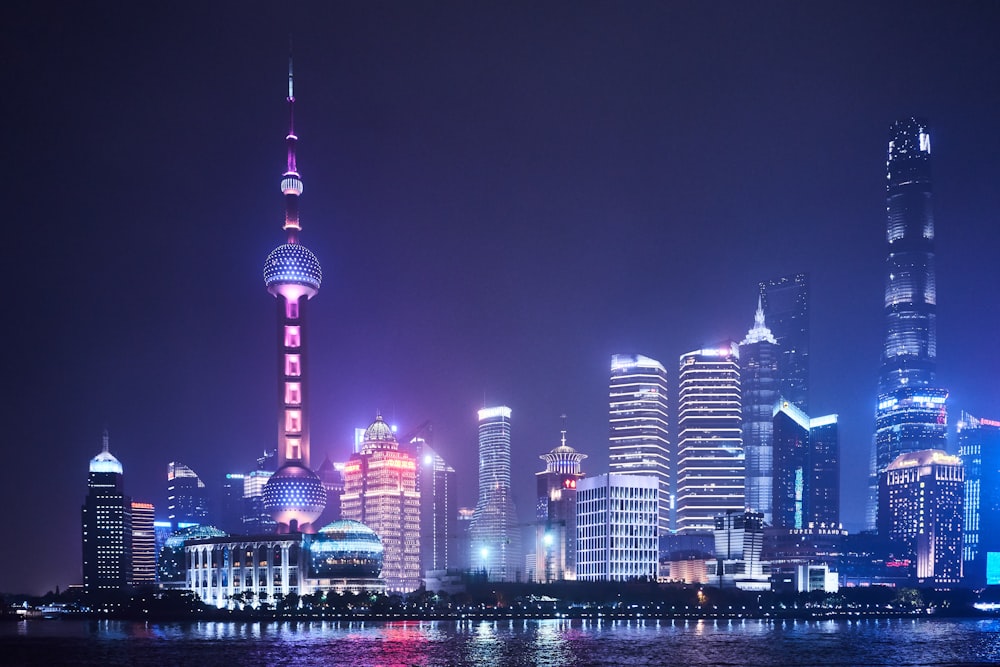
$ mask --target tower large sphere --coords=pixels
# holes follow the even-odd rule
[[[327,492],[319,477],[299,461],[289,461],[278,469],[268,480],[263,490],[263,500],[264,510],[279,524],[296,527],[314,523],[326,506]]]
[[[286,243],[275,248],[268,256],[264,265],[264,278],[265,284],[270,292],[276,293],[281,285],[301,285],[311,291],[310,297],[319,290],[322,279],[322,272],[320,264],[316,256],[306,247],[297,243]]]

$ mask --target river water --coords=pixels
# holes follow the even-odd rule
[[[295,622],[236,622],[154,623],[78,620],[9,622],[0,625],[0,665],[188,666],[355,665],[364,666],[619,665],[739,666],[962,666],[1000,663],[1000,620],[868,619],[854,621],[684,620],[608,621],[555,619],[502,621],[416,621],[381,623]]]

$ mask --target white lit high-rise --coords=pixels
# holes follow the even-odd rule
[[[658,480],[658,536],[666,535],[670,530],[671,461],[668,434],[668,414],[666,370],[657,360],[641,355],[612,355],[609,394],[609,438],[610,470],[611,474],[653,476]]]
[[[742,411],[739,360],[739,348],[735,343],[727,342],[716,347],[692,351],[680,357],[678,424],[679,430],[678,456],[677,517],[677,532],[685,534],[714,531],[715,517],[730,512],[743,512],[745,503],[745,460],[741,434]]]
[[[470,528],[471,546],[471,564],[474,571],[486,574],[489,580],[506,581],[519,581],[524,566],[521,548],[521,539],[516,512],[511,492],[510,469],[511,463],[511,408],[504,406],[485,408],[479,411],[479,496]]]

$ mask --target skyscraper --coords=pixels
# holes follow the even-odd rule
[[[535,578],[545,583],[575,578],[576,544],[576,505],[578,481],[582,478],[581,463],[586,456],[566,444],[566,430],[561,430],[561,444],[545,454],[539,456],[546,464],[545,470],[536,473],[537,485],[535,559]]]
[[[669,534],[671,527],[671,461],[668,431],[668,412],[666,370],[657,360],[641,355],[615,354],[611,361],[610,392],[610,473],[615,474],[653,476],[659,481],[658,516],[658,536]]]
[[[809,412],[810,291],[808,274],[799,273],[759,282],[760,303],[769,328],[778,346],[779,394],[805,412]]]
[[[966,583],[972,586],[1000,585],[1000,421],[976,418],[962,411],[957,422],[959,453],[965,467],[964,500],[965,511],[963,560]]]
[[[683,534],[712,532],[715,527],[715,517],[731,511],[743,512],[745,503],[745,460],[741,434],[742,410],[738,346],[731,341],[714,348],[693,351],[680,356],[678,429],[677,531]]]
[[[325,507],[326,491],[320,479],[310,468],[310,450],[307,405],[307,336],[306,317],[308,301],[318,293],[322,277],[321,267],[315,255],[299,242],[300,225],[298,210],[298,199],[304,188],[297,169],[295,149],[297,140],[294,128],[294,100],[292,66],[289,58],[288,85],[289,132],[286,137],[287,163],[281,182],[281,189],[285,197],[285,219],[283,227],[288,241],[274,249],[265,260],[264,279],[268,292],[276,298],[278,329],[278,468],[265,485],[263,493],[264,508],[274,518],[280,532],[314,532],[313,522],[319,517]]]
[[[510,468],[511,452],[511,408],[504,406],[484,408],[478,412],[479,470],[479,494],[470,529],[472,552],[470,556],[473,570],[485,573],[489,580],[514,581],[520,580],[523,566],[521,538],[515,507],[511,492]]]
[[[887,255],[884,305],[886,326],[879,381],[866,522],[870,529],[880,523],[876,520],[879,476],[901,454],[930,449],[944,449],[946,445],[947,415],[946,408],[947,391],[936,385],[936,289],[934,259],[934,223],[931,203],[930,138],[926,121],[914,117],[894,122],[890,130],[887,166]]]
[[[131,508],[132,530],[132,581],[135,586],[155,584],[156,576],[156,538],[154,526],[154,507],[153,503],[131,501]]]
[[[746,481],[745,506],[761,513],[765,524],[770,525],[772,521],[772,471],[774,463],[773,440],[773,410],[779,396],[779,367],[780,349],[774,336],[766,324],[761,298],[759,298],[754,325],[740,344],[740,376],[742,391],[742,435],[746,466]]]
[[[446,570],[457,566],[458,560],[454,551],[454,531],[458,513],[456,472],[431,445],[428,440],[431,434],[428,422],[426,434],[422,435],[415,434],[409,437],[409,442],[400,444],[402,450],[410,452],[417,464],[417,489],[420,493],[420,549],[421,563],[420,570],[422,574],[429,570]]]
[[[838,415],[828,415],[811,419],[790,401],[782,400],[773,407],[773,487],[772,506],[774,527],[786,529],[804,529],[813,526],[831,527],[839,525],[839,472],[840,466],[838,424]]]
[[[84,591],[88,594],[106,593],[123,589],[131,584],[132,568],[132,540],[131,499],[123,493],[123,465],[109,452],[109,437],[106,429],[103,435],[102,451],[89,462],[88,493],[82,508],[82,535],[83,581]]]
[[[580,479],[577,486],[577,534],[576,579],[583,581],[625,581],[639,579],[655,580],[658,575],[658,538],[657,534],[659,482],[655,476],[605,474]]]
[[[360,522],[372,529],[381,541],[384,548],[383,563],[381,574],[388,591],[410,592],[420,587],[420,494],[417,488],[417,463],[410,453],[400,450],[396,437],[379,414],[366,431],[360,452],[351,456],[344,468],[344,489],[341,499],[341,518]]]
[[[918,583],[953,585],[960,582],[963,574],[962,548],[964,495],[964,467],[959,457],[951,456],[940,450],[923,450],[899,455],[881,475],[879,492],[878,535],[887,537],[895,548],[900,559],[908,559],[915,566],[913,575]]]
[[[169,462],[167,472],[167,506],[168,518],[175,531],[183,524],[188,525],[208,525],[209,521],[208,497],[206,486],[194,470],[182,463],[176,462]]]

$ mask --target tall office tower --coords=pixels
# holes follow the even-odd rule
[[[330,523],[341,519],[340,498],[344,489],[343,468],[345,464],[335,463],[327,456],[316,471],[317,475],[323,484],[327,495],[326,506],[321,516],[317,522],[317,526],[324,526]]]
[[[878,535],[887,537],[892,545],[899,550],[897,556],[915,563],[914,575],[918,583],[939,585],[960,583],[963,573],[962,551],[964,503],[964,468],[960,457],[948,455],[943,450],[924,450],[899,455],[881,475],[879,492]]]
[[[546,470],[536,473],[537,486],[535,558],[534,568],[536,580],[546,583],[575,578],[576,542],[576,505],[578,481],[584,476],[581,470],[581,461],[588,457],[566,444],[566,429],[561,431],[561,444],[539,458],[546,462]]]
[[[243,497],[245,473],[227,473],[222,477],[219,487],[219,492],[217,508],[212,514],[214,518],[213,523],[222,530],[230,534],[243,534],[243,520],[244,501]]]
[[[83,581],[84,590],[88,595],[120,590],[130,585],[132,572],[132,540],[131,499],[123,493],[123,465],[110,453],[108,431],[104,430],[102,451],[89,462],[88,494],[82,507],[82,535]]]
[[[470,536],[472,545],[471,563],[474,570],[485,573],[489,580],[500,581],[520,581],[523,562],[520,531],[511,490],[510,470],[511,450],[511,408],[504,406],[484,408],[478,412],[479,468],[479,496],[470,528]]]
[[[294,129],[294,101],[292,67],[289,59],[288,86],[289,131],[286,137],[287,163],[281,182],[281,189],[285,197],[285,219],[283,227],[288,241],[274,249],[264,263],[264,279],[268,292],[276,297],[278,330],[278,468],[265,485],[263,497],[264,506],[277,524],[279,533],[298,532],[316,532],[313,524],[325,507],[326,491],[320,479],[310,468],[310,449],[307,406],[307,336],[306,317],[308,301],[318,293],[322,277],[321,267],[315,255],[299,242],[300,225],[298,210],[298,199],[304,188],[297,169],[295,149],[297,140]]]
[[[729,511],[715,518],[714,529],[714,550],[715,562],[709,564],[707,573],[710,583],[715,583],[721,587],[734,585],[746,590],[770,590],[770,575],[764,572],[762,557],[764,531],[762,513],[754,510]]]
[[[839,417],[836,413],[810,419],[810,473],[811,487],[807,496],[807,524],[812,523],[818,526],[835,527],[840,525],[840,493],[841,461],[839,441]]]
[[[808,274],[798,273],[760,282],[758,286],[761,305],[769,328],[779,346],[778,355],[779,393],[803,411],[809,413],[809,336],[810,328],[809,317],[810,291]]]
[[[936,289],[934,259],[934,224],[931,204],[930,139],[926,122],[915,117],[895,122],[890,130],[887,167],[887,255],[884,305],[886,326],[880,373],[866,522],[870,529],[880,523],[876,518],[879,476],[899,455],[922,450],[946,448],[947,423],[946,401],[948,392],[936,385]]]
[[[131,532],[132,544],[132,581],[135,586],[155,584],[156,576],[156,537],[154,525],[154,505],[150,503],[131,501],[132,528]]]
[[[455,567],[456,561],[454,551],[454,526],[458,512],[456,472],[422,435],[410,435],[406,443],[401,444],[399,448],[412,454],[417,464],[417,488],[420,493],[420,570],[422,574],[430,570],[445,570]]]
[[[360,454],[352,454],[344,468],[344,491],[341,497],[341,518],[361,522],[374,531],[384,546],[382,574],[387,591],[410,592],[420,587],[420,493],[417,489],[417,465],[412,455],[401,450],[392,430],[379,415],[366,431]]]
[[[659,480],[658,534],[663,537],[671,531],[671,462],[668,432],[668,414],[666,370],[657,360],[641,355],[612,355],[610,382],[610,473],[615,474],[654,476]]]
[[[264,506],[264,489],[273,472],[269,470],[258,469],[250,472],[243,479],[243,504],[242,527],[241,533],[248,535],[261,535],[274,532],[277,526],[270,512]]]
[[[740,344],[740,376],[742,391],[742,437],[745,454],[746,472],[745,504],[747,508],[761,512],[765,523],[770,525],[772,521],[771,497],[772,493],[773,443],[772,438],[773,410],[779,396],[779,367],[780,349],[774,336],[765,323],[765,316],[761,296],[758,301],[754,325]]]
[[[745,464],[742,440],[742,410],[739,359],[739,347],[733,342],[726,342],[716,348],[693,351],[680,356],[678,429],[677,531],[682,534],[714,532],[716,516],[745,509]]]
[[[959,454],[965,466],[964,504],[965,508],[963,561],[966,583],[971,586],[1000,585],[1000,421],[976,418],[963,411],[957,423]]]
[[[205,484],[191,468],[179,462],[169,462],[167,473],[167,506],[168,518],[176,531],[181,524],[192,525],[205,525],[209,524],[208,496]]]
[[[837,526],[839,522],[839,442],[837,415],[828,415],[812,419],[789,401],[781,400],[773,408],[773,437],[774,451],[772,507],[774,528],[803,529],[813,526]]]
[[[657,526],[658,518],[659,480],[653,476],[640,476],[606,474],[579,479],[577,486],[577,534],[576,579],[583,581],[625,581],[639,579],[656,580],[659,571]]]

